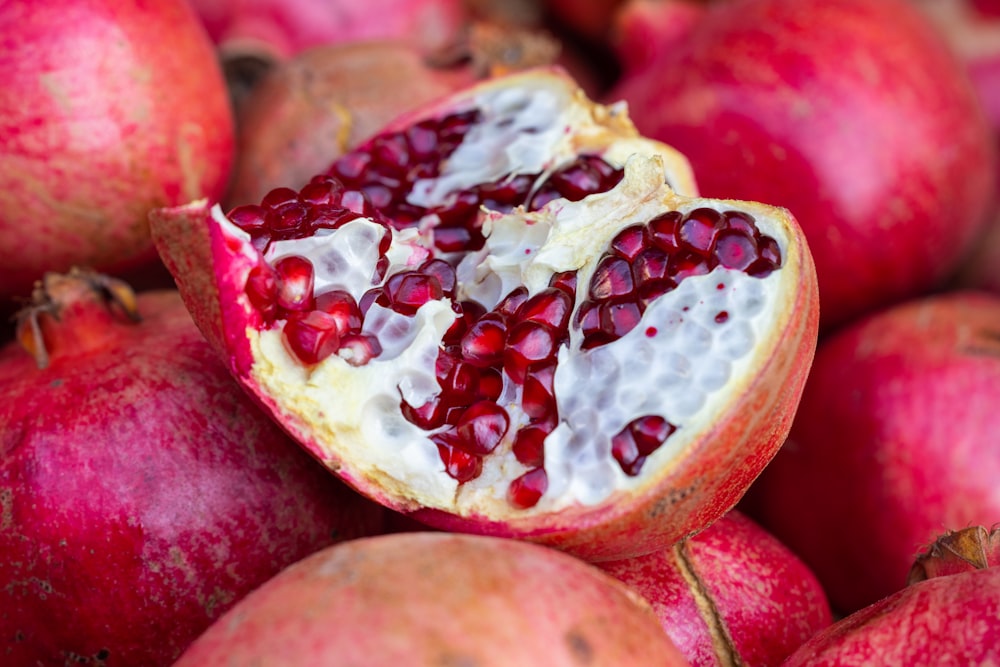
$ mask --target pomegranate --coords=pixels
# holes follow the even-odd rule
[[[453,53],[448,61],[431,58],[401,41],[371,41],[329,45],[307,49],[277,66],[249,93],[240,107],[238,134],[238,158],[228,199],[233,205],[258,202],[272,189],[291,184],[301,187],[315,174],[327,169],[333,160],[377,132],[384,125],[406,111],[460,89],[493,73],[552,63],[558,47],[542,34],[527,30],[498,32],[492,24],[476,24],[471,28],[467,51]]]
[[[312,453],[362,493],[437,528],[530,538],[594,560],[620,558],[661,548],[712,521],[734,505],[786,435],[816,343],[815,275],[801,234],[788,212],[762,204],[692,197],[688,168],[672,148],[638,137],[621,107],[596,106],[558,70],[536,70],[485,81],[398,120],[298,191],[281,188],[226,215],[202,202],[153,213],[152,225],[157,244],[192,313],[240,382]]]
[[[150,3],[110,0],[32,2],[15,0],[0,6],[0,69],[5,73],[0,98],[0,257],[0,302],[27,294],[46,271],[65,271],[74,265],[86,265],[112,273],[156,265],[157,258],[148,232],[148,210],[200,198],[219,199],[227,185],[233,155],[233,120],[223,80],[205,31],[184,0]]]
[[[148,667],[171,664],[185,647],[232,604],[288,564],[332,543],[381,531],[384,511],[331,477],[255,407],[217,359],[193,323],[176,291],[154,291],[135,296],[121,281],[78,270],[67,275],[47,274],[31,307],[23,312],[18,336],[35,358],[13,343],[0,350],[0,588],[0,654],[5,665],[50,665],[85,664]]]
[[[700,20],[690,20],[694,5],[677,5],[682,0],[631,0],[622,10],[620,41],[624,64],[633,49],[649,51],[634,58],[641,66],[625,73],[608,98],[625,100],[640,132],[673,145],[689,157],[703,194],[757,200],[787,207],[802,225],[816,261],[822,305],[822,327],[828,331],[867,312],[927,292],[948,278],[983,226],[995,191],[996,152],[990,127],[964,67],[926,16],[904,0],[737,0],[704,4]],[[660,12],[679,14],[681,27],[664,20],[662,43],[649,46],[650,30],[636,34],[637,27],[655,28],[653,18]],[[637,21],[628,20],[629,11],[640,13]]]
[[[213,664],[310,665],[328,664],[369,666],[428,665],[522,666],[568,667],[582,665],[679,666],[687,664],[661,629],[648,604],[629,589],[593,567],[567,555],[539,546],[502,538],[438,533],[408,533],[361,539],[328,548],[294,564],[256,590],[203,634],[176,663],[176,667],[189,667]]]
[[[995,567],[997,532],[988,533],[983,527],[973,527],[943,537],[953,545],[957,538],[974,551],[961,557],[974,559],[986,550],[992,550],[994,558],[987,569],[970,569],[961,573],[939,574],[915,582],[890,596],[854,613],[818,634],[805,644],[784,663],[786,667],[812,667],[820,665],[906,665],[910,667],[931,667],[998,664],[1000,657],[1000,567]],[[920,557],[925,561],[939,557],[926,553]]]
[[[901,588],[915,553],[949,525],[989,524],[1000,517],[1000,495],[996,481],[1000,472],[1000,425],[996,408],[1000,392],[1000,298],[983,293],[954,292],[904,303],[853,324],[821,342],[789,440],[749,493],[744,508],[801,557],[820,578],[835,608],[848,614]]]
[[[833,621],[826,595],[815,576],[791,551],[750,519],[733,510],[704,530],[661,551],[630,559],[599,564],[601,569],[630,586],[651,603],[665,630],[693,666],[735,665],[777,666],[808,639]]]

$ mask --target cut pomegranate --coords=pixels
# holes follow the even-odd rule
[[[494,79],[398,122],[318,176],[294,198],[284,190],[226,216],[202,203],[155,213],[153,227],[161,252],[205,332],[227,358],[235,375],[303,445],[363,493],[438,527],[527,537],[597,559],[647,552],[696,530],[731,507],[778,448],[787,430],[816,343],[816,289],[811,260],[789,212],[757,203],[698,199],[676,152],[636,136],[622,109],[593,105],[558,72],[546,70]],[[352,297],[359,307],[346,334],[294,336],[305,325],[334,319],[322,307],[330,293]],[[292,256],[313,266],[313,292],[284,305],[283,286],[301,275],[283,268]],[[347,335],[367,336],[378,345],[362,364],[346,351]],[[302,222],[294,229],[266,224],[276,211],[292,211]],[[275,265],[277,289],[262,278]],[[742,238],[737,250],[718,239]]]

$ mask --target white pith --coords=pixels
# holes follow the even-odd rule
[[[763,279],[720,268],[708,275],[688,278],[648,307],[639,326],[621,340],[589,351],[579,351],[581,333],[571,328],[570,346],[562,349],[554,383],[561,425],[545,440],[545,464],[550,487],[535,507],[522,511],[525,515],[555,510],[575,504],[596,505],[616,491],[634,489],[655,478],[693,440],[709,428],[732,395],[754,376],[755,352],[782,306],[782,269]],[[527,470],[509,451],[517,425],[527,421],[519,410],[520,387],[508,380],[500,404],[508,411],[512,426],[499,448],[485,459],[481,476],[460,485],[446,473],[430,433],[405,420],[400,409],[401,397],[417,407],[439,391],[434,370],[441,339],[455,317],[447,301],[425,303],[411,319],[374,305],[363,325],[383,342],[384,354],[357,368],[335,355],[308,369],[286,350],[279,321],[269,330],[246,329],[254,357],[253,380],[287,412],[306,425],[332,461],[349,462],[352,477],[374,480],[390,496],[463,514],[510,515],[509,482]],[[660,159],[635,156],[626,166],[626,177],[615,190],[576,202],[558,201],[535,213],[490,216],[485,225],[487,247],[462,261],[458,273],[468,295],[491,307],[516,284],[525,284],[531,294],[545,288],[554,272],[578,270],[578,301],[585,299],[590,277],[612,237],[627,225],[646,222],[665,210],[689,211],[703,205],[726,211],[733,204],[681,197],[664,186]],[[352,276],[371,276],[378,253],[364,247],[382,229],[374,223],[359,219],[322,238],[293,242],[295,252],[322,266],[330,256]],[[678,428],[646,461],[639,476],[627,476],[610,454],[610,438],[636,417],[660,414]],[[391,273],[423,260],[428,253],[411,232],[394,233]],[[762,207],[754,213],[761,232],[777,239],[783,255],[788,251],[783,230],[769,216],[773,209]],[[249,246],[248,236],[217,213],[216,217],[227,233]],[[368,280],[344,286],[357,297],[372,284]],[[267,259],[292,251],[292,245],[277,245]],[[717,324],[714,317],[724,309],[729,320]],[[334,277],[326,276],[323,286],[339,284]]]

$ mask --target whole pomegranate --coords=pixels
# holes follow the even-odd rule
[[[633,50],[648,50],[609,93],[608,99],[626,100],[637,128],[646,135],[673,145],[689,157],[704,196],[752,199],[786,207],[799,219],[815,258],[822,302],[822,326],[827,330],[867,312],[931,290],[949,276],[983,226],[995,189],[996,149],[991,129],[965,68],[926,16],[905,0],[735,0],[697,5],[679,0],[630,0],[620,15],[619,42],[626,65]],[[682,31],[661,15],[679,15]],[[657,27],[664,38],[651,47]],[[691,20],[691,12],[701,10],[700,20]]]
[[[1000,658],[1000,569],[997,565],[1000,548],[1000,534],[995,530],[989,532],[980,525],[946,534],[926,552],[918,557],[916,569],[929,576],[919,577],[901,590],[850,615],[818,634],[805,644],[784,663],[785,667],[815,667],[821,665],[906,665],[910,667],[941,667],[997,664]],[[940,571],[935,561],[942,561]]]
[[[0,257],[0,302],[27,294],[46,271],[65,271],[78,264],[117,273],[157,262],[146,218],[151,208],[178,204],[198,197],[221,198],[229,176],[234,150],[233,121],[225,85],[210,42],[198,19],[184,0],[165,0],[153,3],[130,0],[56,0],[49,2],[13,0],[0,4],[0,71],[4,72],[0,96]]]
[[[953,292],[908,302],[856,322],[821,342],[789,439],[749,492],[745,509],[804,559],[823,583],[835,608],[847,614],[899,590],[915,553],[948,526],[992,523],[1000,517],[1000,492],[996,483],[1000,470],[1000,423],[996,406],[1000,397],[1000,297],[983,293]]]
[[[397,120],[297,191],[284,187],[227,214],[202,202],[155,212],[151,221],[156,242],[192,313],[238,380],[312,453],[363,494],[436,527],[533,539],[593,560],[620,558],[664,547],[712,521],[733,506],[784,439],[816,344],[816,280],[803,238],[788,211],[758,203],[697,198],[687,164],[673,148],[639,137],[622,107],[595,105],[558,69],[541,69],[490,79]]]
[[[812,572],[789,549],[747,517],[733,510],[704,530],[663,550],[630,559],[598,564],[604,571],[630,586],[651,603],[666,632],[693,666],[707,666],[738,664],[759,666],[778,665],[808,639],[833,621],[826,595]]]
[[[628,588],[591,566],[560,552],[523,542],[491,537],[419,532],[360,539],[323,550],[296,563],[250,594],[201,636],[176,663],[176,667],[190,667],[213,664],[288,666],[329,664],[379,667],[449,665],[551,667],[602,666],[669,667],[687,664],[660,627],[648,604]]]
[[[35,358],[13,343],[0,350],[0,605],[0,661],[7,665],[52,665],[85,664],[146,667],[171,664],[192,639],[244,595],[289,564],[329,544],[381,531],[384,511],[339,483],[274,425],[237,386],[194,326],[176,291],[153,291],[135,297],[123,283],[97,274],[74,271],[67,275],[48,274],[36,293],[34,305],[22,315],[19,337]]]

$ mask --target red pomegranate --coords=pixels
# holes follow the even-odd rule
[[[270,190],[282,186],[303,187],[313,175],[329,168],[334,160],[377,132],[383,126],[405,112],[453,92],[491,74],[552,63],[559,46],[543,34],[529,29],[500,29],[495,24],[477,23],[471,27],[467,47],[458,46],[447,60],[426,55],[405,42],[387,40],[343,43],[310,48],[275,66],[250,92],[241,104],[238,119],[238,156],[228,200],[231,205],[259,202]]]
[[[700,21],[689,18],[700,7],[677,0],[632,0],[622,9],[620,43],[626,65],[631,58],[647,64],[626,73],[607,99],[624,99],[640,132],[677,147],[689,157],[704,196],[752,199],[787,207],[801,223],[816,261],[821,296],[823,328],[827,330],[877,308],[929,291],[949,276],[984,225],[995,187],[996,153],[991,129],[963,65],[925,15],[903,0],[735,0],[705,4]],[[650,27],[662,13],[682,15],[680,32],[667,20],[663,41],[650,47]],[[632,51],[652,51],[634,59]]]
[[[777,666],[803,643],[832,622],[832,616],[826,596],[817,579],[804,563],[784,545],[744,515],[733,510],[704,530],[663,550],[635,558],[598,564],[604,571],[630,586],[651,603],[666,632],[693,666],[737,665]]]
[[[785,438],[814,348],[817,325],[815,279],[808,252],[794,219],[784,210],[757,203],[696,198],[687,165],[672,148],[640,137],[621,108],[594,105],[560,71],[543,69],[490,79],[397,120],[298,191],[283,187],[226,215],[203,202],[156,212],[151,219],[157,244],[196,320],[237,378],[307,449],[363,494],[439,528],[526,538],[566,549],[589,559],[612,559],[657,550],[708,524],[733,506]]]
[[[660,627],[648,604],[632,591],[595,568],[565,554],[525,542],[490,537],[433,533],[408,533],[361,539],[323,550],[291,566],[244,599],[200,637],[175,665],[189,667],[213,664],[258,664],[276,667],[306,665],[363,665],[374,667],[409,665],[451,665],[549,667],[606,666],[667,667],[687,665]]]
[[[997,545],[1000,539],[996,530],[988,532],[983,527],[971,527],[941,538],[947,545],[936,544],[918,559],[926,564],[939,558],[962,560],[968,564],[988,553],[992,556],[988,562],[981,561],[959,573],[936,573],[925,579],[918,579],[901,590],[854,613],[813,637],[784,663],[785,667],[816,667],[822,665],[906,665],[910,667],[935,667],[997,664],[1000,659],[1000,567],[996,567]]]
[[[1000,428],[996,406],[1000,397],[1000,298],[983,293],[955,292],[907,302],[853,324],[821,342],[789,440],[750,491],[745,509],[805,560],[822,582],[835,608],[848,614],[901,588],[915,553],[941,532],[943,526],[989,525],[1000,517],[1000,495],[996,481],[1000,472]]]
[[[78,264],[118,273],[157,262],[146,218],[150,209],[182,203],[198,197],[221,198],[229,176],[233,154],[233,121],[226,90],[211,44],[196,16],[183,0],[149,3],[132,0],[87,0],[36,2],[13,0],[0,5],[0,71],[4,71],[0,97],[0,265],[0,302],[24,295],[46,271],[65,271]]]
[[[0,350],[0,596],[0,661],[7,665],[53,665],[82,664],[147,667],[170,665],[190,642],[240,598],[287,565],[332,543],[381,531],[384,511],[335,480],[272,423],[232,380],[192,322],[176,291],[146,292],[136,298],[123,283],[96,274],[75,272],[66,275],[48,274],[36,293],[34,305],[23,313],[18,335],[35,358],[13,343]]]

